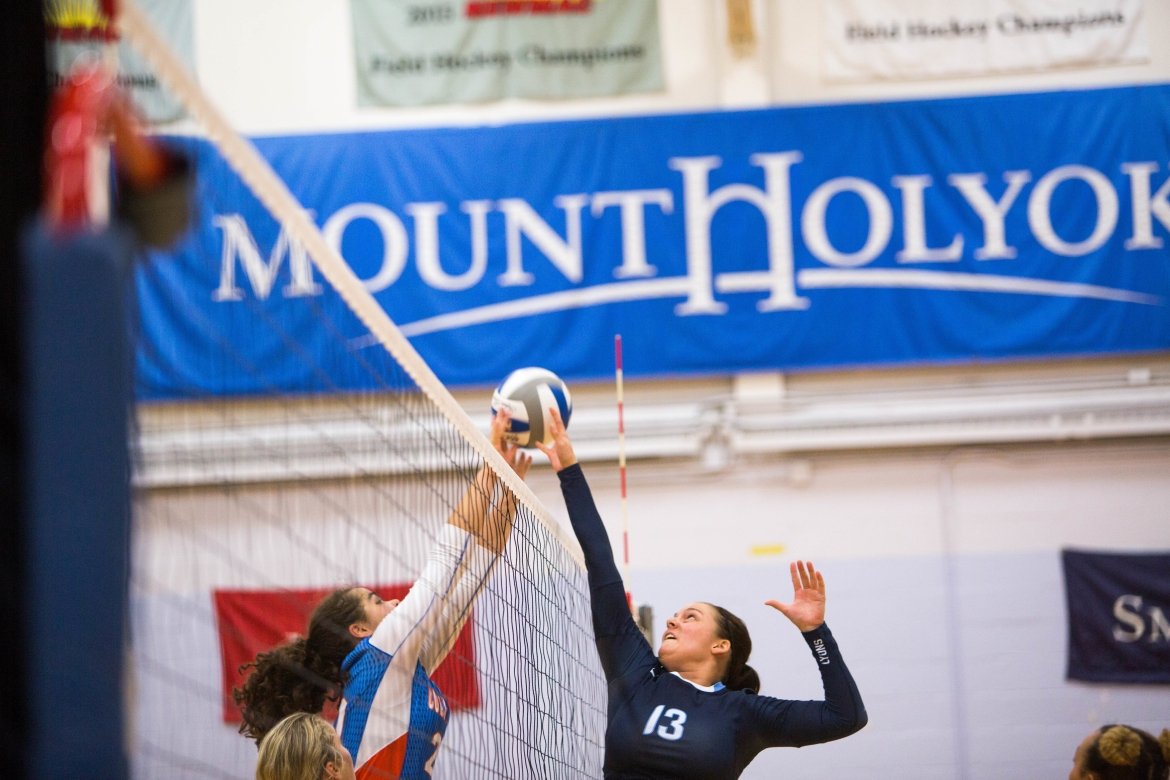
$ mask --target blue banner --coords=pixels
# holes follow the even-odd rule
[[[1062,551],[1069,625],[1068,679],[1115,683],[1170,683],[1170,553],[1125,554],[1067,551]]]
[[[622,333],[628,377],[997,360],[1170,349],[1170,85],[1069,92],[422,130],[259,139],[257,145],[349,264],[442,380],[452,386],[494,384],[517,366],[544,365],[570,380],[612,377],[614,333]],[[336,344],[320,319],[325,312],[353,351],[372,348],[306,259],[205,142],[177,139],[196,159],[201,212],[191,236],[171,256],[154,258],[139,277],[143,313],[139,387],[141,397],[359,388],[373,384],[368,373],[337,368]],[[279,325],[284,335],[259,334],[260,323]]]

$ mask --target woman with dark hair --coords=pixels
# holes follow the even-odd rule
[[[824,621],[826,588],[822,574],[804,561],[790,565],[795,598],[789,603],[772,600],[765,602],[786,616],[802,633],[819,668],[825,692],[825,701],[793,701],[758,695],[759,677],[747,663],[752,644],[744,623],[726,609],[702,602],[694,602],[668,618],[657,657],[633,620],[607,534],[561,419],[552,409],[552,444],[536,446],[547,455],[559,478],[571,522],[586,558],[596,643],[608,685],[608,723],[605,740],[604,776],[609,780],[646,777],[704,780],[736,779],[760,750],[777,746],[801,746],[843,738],[863,728],[868,718],[855,684]]]
[[[1167,780],[1170,776],[1170,730],[1162,729],[1158,738],[1139,728],[1121,724],[1110,724],[1094,730],[1079,745],[1074,756],[1074,765],[1069,775],[1070,780]]]
[[[364,587],[341,588],[326,596],[313,612],[306,636],[258,655],[242,688],[233,691],[243,717],[240,732],[260,742],[283,717],[296,712],[320,713],[327,699],[341,700],[336,727],[342,743],[355,760],[358,777],[380,777],[419,780],[429,777],[448,721],[448,704],[431,675],[454,643],[509,536],[516,508],[514,494],[500,486],[495,472],[486,465],[479,470],[463,498],[440,531],[423,571],[403,600],[385,600]],[[521,478],[527,474],[532,458],[504,439],[511,420],[505,411],[492,419],[491,443]]]

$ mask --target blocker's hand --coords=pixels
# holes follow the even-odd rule
[[[522,480],[525,478],[532,464],[532,458],[519,447],[507,439],[506,434],[510,429],[511,423],[511,413],[506,409],[500,409],[493,418],[491,424],[490,439],[494,447]]]
[[[576,463],[577,459],[572,444],[558,410],[554,407],[550,407],[549,431],[552,436],[552,443],[547,445],[536,441],[534,446],[546,455],[555,471],[558,472]]]
[[[784,603],[777,600],[769,600],[764,603],[781,612],[803,633],[819,627],[825,621],[826,590],[823,575],[815,569],[811,562],[798,561],[790,564],[790,568],[794,591],[794,598],[792,602]]]

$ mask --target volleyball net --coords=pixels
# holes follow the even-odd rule
[[[196,227],[172,249],[150,255],[137,269],[137,426],[132,444],[135,469],[131,573],[128,704],[134,777],[250,777],[257,753],[254,743],[240,735],[232,688],[242,683],[241,665],[305,629],[310,610],[323,595],[338,587],[366,586],[388,599],[402,597],[422,570],[436,536],[481,467],[491,468],[519,504],[509,543],[434,678],[449,700],[452,715],[433,774],[437,778],[568,778],[600,776],[606,691],[593,644],[586,577],[575,545],[487,441],[489,390],[479,418],[471,418],[413,348],[341,255],[341,238],[324,236],[312,217],[313,205],[296,198],[253,144],[235,133],[171,53],[133,2],[120,8],[120,33],[151,65],[167,92],[189,115],[191,132],[167,139],[192,162]]]

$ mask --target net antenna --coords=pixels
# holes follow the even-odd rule
[[[446,654],[434,677],[451,704],[451,719],[435,767],[435,778],[574,778],[601,775],[606,692],[590,624],[587,580],[579,546],[511,469],[314,223],[254,145],[233,130],[153,28],[137,1],[125,0],[118,11],[120,29],[206,138],[172,139],[193,151],[200,210],[218,219],[265,210],[260,231],[279,226],[277,246],[302,248],[331,290],[275,301],[256,295],[221,301],[203,289],[186,288],[168,264],[203,279],[221,261],[214,228],[197,233],[170,257],[155,257],[138,271],[141,289],[162,290],[153,314],[183,334],[140,329],[140,368],[174,372],[158,382],[177,389],[157,403],[140,402],[131,583],[133,761],[136,776],[182,779],[251,776],[256,756],[255,744],[236,733],[230,692],[241,665],[305,628],[308,609],[332,588],[377,585],[385,598],[399,598],[421,571],[435,538],[481,466],[489,466],[520,504],[509,543],[473,603],[439,642]],[[243,337],[284,349],[315,390],[284,389],[280,367],[269,372],[237,344]],[[325,363],[297,340],[308,329],[329,343]],[[184,348],[200,351],[192,367],[169,361],[184,338]],[[213,372],[256,388],[237,398]],[[358,348],[352,333],[365,330],[382,349]],[[140,370],[140,391],[156,378]],[[296,621],[281,628],[275,618],[287,613]],[[293,329],[281,317],[291,310],[297,318]],[[450,686],[439,678],[452,665]]]
[[[623,579],[627,586],[626,596],[628,605],[637,624],[649,643],[653,646],[653,610],[649,605],[636,605],[630,588],[629,549],[629,523],[624,412],[624,376],[622,342],[621,334],[614,334],[616,404],[618,425],[618,440],[623,552]]]
[[[629,545],[628,534],[629,528],[625,440],[622,339],[620,334],[615,334],[614,342],[615,356],[615,379],[618,428],[620,491],[620,496],[623,536],[623,578],[628,586],[629,580]],[[627,588],[627,599],[632,607],[632,592]]]

